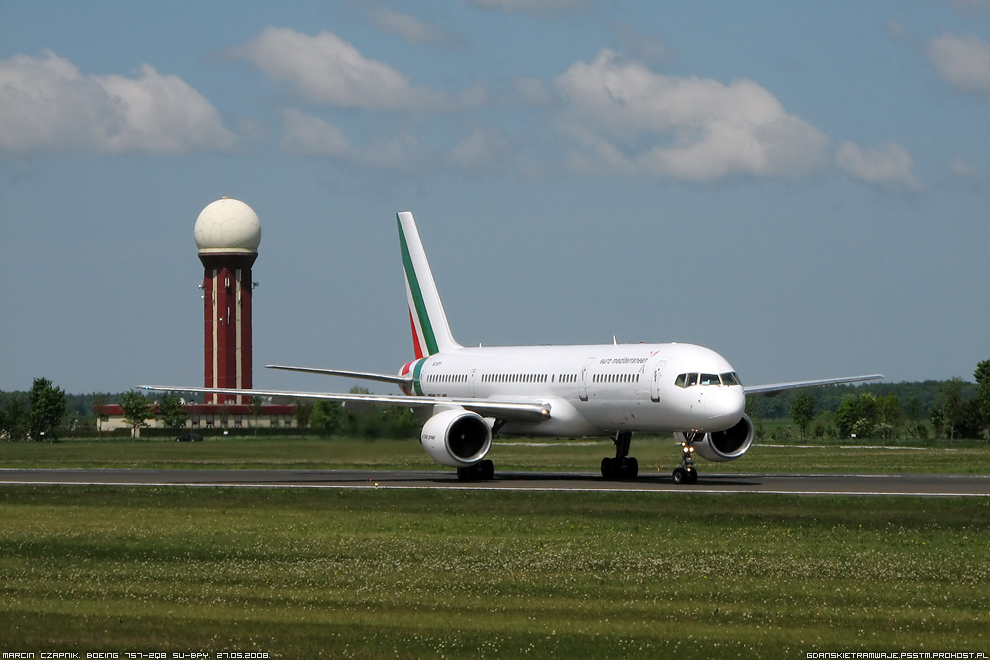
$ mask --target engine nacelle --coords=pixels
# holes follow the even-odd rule
[[[693,442],[695,453],[709,461],[724,462],[738,459],[748,451],[754,439],[754,426],[749,417],[744,414],[740,421],[732,427],[723,431],[712,433],[707,433]],[[686,434],[676,431],[675,436],[678,441],[683,442]]]
[[[490,427],[479,414],[461,409],[451,409],[436,414],[426,421],[421,432],[421,443],[428,454],[442,465],[453,467],[467,467],[483,459],[490,449],[492,441],[492,432]]]

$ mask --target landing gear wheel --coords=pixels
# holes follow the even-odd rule
[[[635,479],[638,475],[638,462],[636,458],[628,456],[632,433],[628,431],[621,431],[616,433],[613,441],[616,447],[616,457],[604,457],[601,464],[601,472],[603,477],[610,480],[621,479]]]
[[[607,479],[613,480],[618,479],[635,479],[638,474],[638,462],[636,458],[632,457],[620,458],[607,457],[602,460],[601,468],[602,476]]]
[[[485,481],[493,479],[494,475],[494,465],[492,461],[486,459],[467,467],[457,468],[457,476],[460,481]]]
[[[683,468],[679,467],[674,469],[672,474],[673,482],[677,484],[687,483],[688,475],[687,471]]]
[[[696,484],[698,479],[698,472],[692,467],[688,467],[690,468],[686,468],[687,476],[685,483],[690,484]]]
[[[494,465],[491,460],[485,459],[479,463],[480,478],[486,481],[494,479]]]

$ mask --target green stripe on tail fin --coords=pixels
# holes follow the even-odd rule
[[[401,251],[410,315],[412,322],[413,339],[417,355],[432,355],[442,351],[453,350],[461,347],[453,338],[412,213],[402,212],[397,215]]]

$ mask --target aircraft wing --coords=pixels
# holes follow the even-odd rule
[[[301,372],[344,377],[396,384],[401,386],[412,383],[412,376],[404,376],[352,371],[278,365],[266,365],[266,368],[290,371]]]
[[[787,390],[825,385],[860,382],[881,379],[885,377],[881,374],[868,375],[825,379],[802,381],[752,386],[744,386],[744,391],[746,395],[755,394],[764,394],[773,395]]]
[[[274,396],[303,399],[311,399],[372,404],[392,405],[412,408],[441,405],[458,406],[483,416],[518,422],[540,422],[551,418],[551,403],[536,399],[524,400],[507,400],[474,398],[363,394],[344,394],[317,392],[279,391],[271,390],[206,388],[175,386],[141,385],[139,389],[151,391],[162,391],[224,394],[250,397],[261,396],[267,397]]]

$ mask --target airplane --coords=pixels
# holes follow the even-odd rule
[[[682,459],[671,475],[676,484],[692,484],[698,480],[695,455],[717,463],[742,458],[754,441],[754,425],[745,412],[747,394],[775,394],[789,389],[881,379],[879,374],[745,386],[727,359],[707,347],[686,343],[613,344],[463,347],[453,337],[412,212],[396,214],[415,357],[393,374],[275,365],[267,368],[368,380],[397,385],[403,394],[391,395],[160,386],[140,386],[145,390],[214,393],[250,396],[277,396],[338,401],[346,405],[377,404],[411,407],[423,424],[419,440],[427,454],[442,465],[456,468],[460,481],[482,481],[494,479],[494,463],[487,457],[495,434],[550,438],[612,437],[616,453],[601,460],[601,475],[608,480],[635,479],[638,475],[638,460],[629,454],[633,433],[672,433],[679,444]]]

